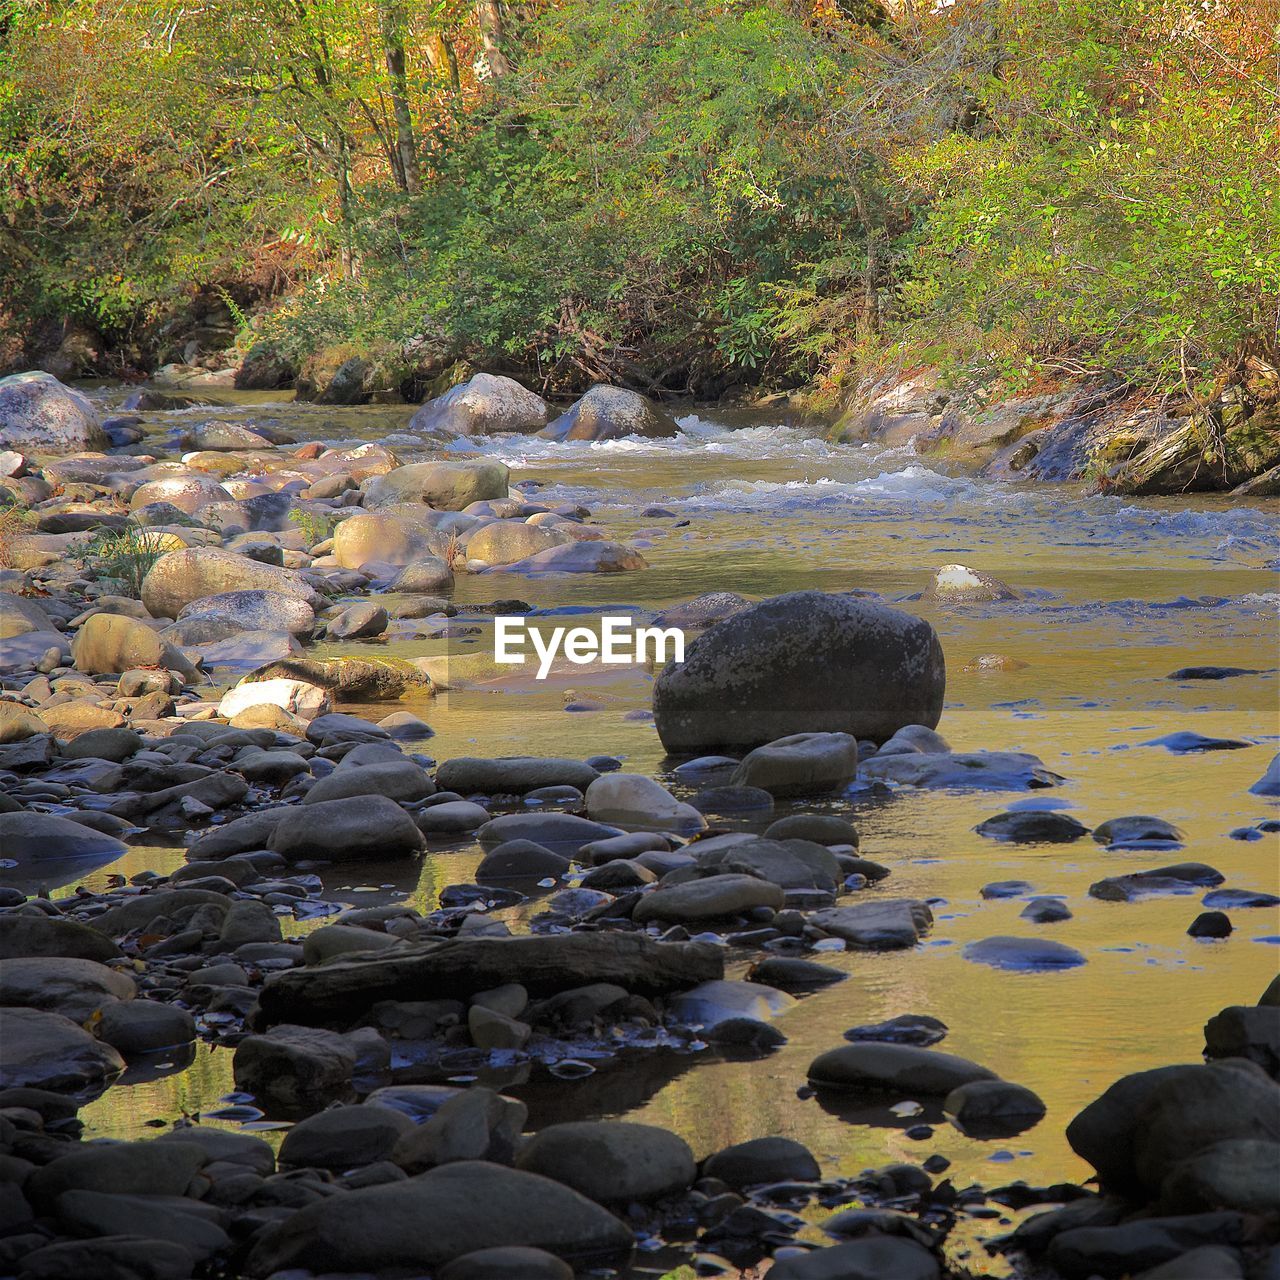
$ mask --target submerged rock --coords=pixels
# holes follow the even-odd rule
[[[816,1181],[821,1175],[820,1165],[808,1148],[793,1139],[775,1136],[758,1138],[726,1147],[708,1157],[702,1164],[702,1177],[717,1179],[735,1190],[741,1191],[750,1187],[786,1181]]]
[[[861,767],[863,775],[869,778],[924,788],[951,789],[1016,790],[1037,789],[1055,786],[1064,781],[1063,777],[1046,768],[1039,758],[1029,753],[1007,752],[935,752],[925,753],[914,752],[886,755],[879,753]]]
[[[1088,834],[1090,829],[1068,814],[1048,811],[1028,811],[1024,810],[1001,813],[985,820],[976,827],[977,833],[989,838],[1019,843],[1068,843]]]
[[[1231,739],[1207,736],[1193,731],[1178,731],[1143,743],[1144,746],[1162,746],[1167,750],[1176,754],[1192,754],[1220,750],[1232,750],[1248,748],[1257,745],[1251,741],[1240,739]]]
[[[507,564],[493,566],[487,572],[519,573],[533,575],[564,573],[611,573],[645,569],[649,564],[638,551],[628,545],[606,540],[574,541],[551,547]]]
[[[796,958],[770,956],[756,962],[747,974],[747,981],[756,982],[791,993],[814,991],[847,979],[848,974],[838,969],[817,962]]]
[[[1224,912],[1211,910],[1200,913],[1192,922],[1187,931],[1190,937],[1218,939],[1228,937],[1232,932],[1232,923]]]
[[[398,699],[411,692],[429,693],[432,687],[431,679],[412,662],[393,658],[342,657],[338,658],[289,658],[258,667],[241,681],[241,687],[255,681],[290,680],[327,690],[337,702],[366,702]]]
[[[795,999],[786,993],[754,982],[717,980],[703,983],[670,999],[667,1006],[670,1017],[681,1024],[709,1029],[734,1020],[749,1019],[756,1022],[767,1022],[795,1005]]]
[[[1010,1137],[1023,1132],[1038,1123],[1046,1113],[1045,1103],[1034,1093],[1025,1087],[998,1080],[978,1080],[960,1086],[947,1095],[943,1105],[944,1110],[966,1136],[978,1138]]]
[[[127,847],[122,841],[66,818],[30,811],[0,813],[0,846],[4,857],[15,860],[20,867],[37,867],[43,861],[79,862],[85,867],[113,861],[127,852]]]
[[[939,1042],[947,1036],[948,1028],[944,1022],[931,1016],[907,1014],[894,1017],[880,1023],[855,1026],[844,1033],[844,1038],[851,1041],[869,1041],[927,1047]]]
[[[563,1260],[543,1250],[519,1246],[508,1246],[477,1250],[454,1260],[439,1271],[437,1280],[508,1280],[518,1276],[522,1280],[573,1280],[574,1274],[573,1268]]]
[[[1161,894],[1189,894],[1199,887],[1218,885],[1224,880],[1222,874],[1214,868],[1202,863],[1181,863],[1146,871],[1141,871],[1119,876],[1105,878],[1090,885],[1089,896],[1106,901],[1134,901],[1146,896]]]
[[[1250,793],[1266,797],[1275,797],[1280,796],[1280,752],[1272,760],[1263,776],[1249,788]]]
[[[567,858],[577,858],[581,849],[587,844],[624,834],[619,828],[568,814],[556,813],[511,813],[492,819],[479,829],[479,840],[482,848],[488,853],[510,840],[527,840],[549,849]]]
[[[1064,944],[1045,939],[1035,939],[1006,936],[996,936],[968,944],[962,952],[966,960],[1000,969],[1036,972],[1073,968],[1086,964],[1085,957],[1078,951]]]
[[[1098,843],[1118,848],[1168,847],[1181,843],[1184,837],[1180,829],[1163,819],[1147,815],[1135,815],[1108,820],[1093,830],[1093,837]]]
[[[685,602],[667,607],[655,616],[654,625],[661,627],[679,627],[684,630],[702,630],[750,607],[754,602],[733,592],[721,591],[705,593]]]

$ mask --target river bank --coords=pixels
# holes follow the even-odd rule
[[[672,1188],[686,1174],[682,1147],[666,1144],[661,1208],[630,1212],[642,1248],[632,1274],[664,1274],[695,1253],[718,1257],[733,1275],[794,1240],[816,1246],[834,1207],[859,1202],[915,1210],[897,1261],[926,1275],[936,1234],[958,1217],[942,1250],[948,1275],[1002,1273],[977,1245],[1027,1217],[1028,1192],[986,1195],[1017,1180],[1073,1198],[1091,1168],[1065,1140],[1066,1123],[1118,1077],[1201,1055],[1204,1023],[1226,1006],[1252,1006],[1274,973],[1274,804],[1254,788],[1274,751],[1275,530],[1270,508],[1211,496],[1134,500],[950,474],[910,448],[840,444],[785,425],[680,414],[674,434],[573,441],[504,434],[440,442],[409,429],[409,409],[257,403],[219,410],[215,419],[261,438],[214,449],[208,409],[140,411],[134,444],[83,470],[41,459],[11,480],[47,530],[20,534],[32,563],[10,570],[51,622],[32,667],[57,649],[46,677],[12,666],[8,697],[41,721],[15,745],[49,760],[8,765],[23,812],[123,822],[126,847],[96,868],[16,875],[93,928],[104,905],[169,892],[174,877],[211,897],[106,931],[134,965],[142,1000],[191,1013],[200,1034],[190,1051],[141,1062],[81,1112],[89,1136],[143,1139],[151,1122],[200,1111],[202,1131],[237,1132],[242,1162],[259,1170],[247,1209],[206,1194],[238,1239],[265,1229],[265,1206],[282,1207],[253,1134],[276,1138],[290,1108],[242,1053],[248,1014],[256,1039],[271,1038],[263,989],[324,972],[320,946],[376,945],[364,975],[418,1032],[374,1019],[347,1052],[369,1078],[489,1085],[528,1110],[515,1131],[624,1118],[678,1139],[699,1159],[765,1136],[801,1144],[767,1172],[794,1188],[737,1204],[734,1185],[707,1166],[692,1198]],[[487,649],[494,601],[518,601],[549,621],[616,611],[654,620],[712,592],[751,601],[806,589],[876,601],[929,623],[947,658],[946,704],[938,730],[956,752],[1030,752],[1040,763],[1000,774],[984,759],[992,789],[930,785],[917,760],[951,768],[950,751],[895,753],[860,733],[858,775],[799,798],[677,767],[653,724],[653,674],[641,669],[440,689],[407,674],[459,672]],[[461,1007],[426,1011],[374,973],[389,957],[504,930],[541,940],[666,938],[694,979],[721,970],[734,983],[769,959],[809,959],[842,976],[814,993],[757,982],[744,1040],[722,1041],[680,1003],[688,991],[615,982],[631,1003],[566,1035],[527,973],[485,973],[488,986],[525,985],[527,1012],[508,991],[494,1012],[533,1035],[477,1056],[476,991],[429,989]],[[761,839],[779,820],[798,819],[839,871],[825,883],[779,884],[788,901],[734,907],[749,918],[641,919],[638,903],[682,888],[676,861],[712,852],[689,811],[647,851],[567,849],[583,869],[506,907],[501,882],[463,892],[498,846],[477,822],[520,820],[554,856],[560,810],[613,826],[599,781],[653,779],[715,830]],[[146,690],[83,654],[94,599],[116,596],[97,561],[77,562],[73,516],[96,528],[124,502],[168,537],[233,550],[238,561],[300,575],[317,597],[301,641],[197,594],[162,621],[160,579],[122,611],[212,675]],[[938,1018],[949,1030],[938,1048],[1033,1091],[1046,1118],[1004,1139],[969,1135],[943,1120],[943,1097],[896,1083],[887,1097],[810,1088],[814,1064],[852,1030],[906,1014]],[[309,792],[370,768],[387,787],[385,762],[418,794],[398,793],[403,855],[297,867],[252,820],[237,849],[226,819],[284,808],[305,815]],[[407,682],[391,703],[328,690],[334,708],[364,723],[259,710],[269,728],[223,724],[221,696],[264,662],[386,660]],[[622,546],[646,568],[546,576],[464,554],[441,572],[449,531],[469,540],[497,515],[504,526],[576,531],[544,549]],[[410,518],[378,495],[441,462],[487,476],[504,467],[511,500],[489,495],[461,521],[441,496]],[[817,922],[823,913],[903,901],[925,904],[909,946],[866,949]],[[333,562],[327,528],[289,518],[289,510],[350,522],[395,517],[424,590],[409,590],[383,525],[356,568]],[[1082,818],[1079,837],[1064,844],[996,841],[974,829],[1001,812]],[[537,781],[572,790],[529,799],[524,782],[458,776],[458,760],[529,754],[562,761]],[[1015,971],[981,962],[975,944],[1010,935],[1069,948],[1083,963]],[[1111,898],[1091,886],[1186,858],[1223,877]],[[338,1158],[364,1170],[353,1183],[304,1158],[303,1198],[329,1201],[365,1181],[399,1176],[343,1145]],[[960,561],[1008,584],[1006,599],[940,598],[933,572]],[[1178,831],[1131,847],[1088,832],[1127,814],[1154,814]],[[1221,889],[1233,890],[1230,938],[1203,942],[1185,931]],[[96,733],[145,735],[123,761],[74,754],[88,722]],[[488,1102],[484,1155],[501,1161],[518,1111]],[[403,1125],[380,1114],[385,1095],[353,1117],[399,1139]],[[479,804],[452,834],[433,826],[432,810]],[[776,884],[760,865],[696,881],[752,879],[754,894]],[[1041,924],[1023,913],[1047,897],[1072,917]],[[272,1078],[297,1079],[301,1053],[272,1057]],[[347,1097],[341,1050],[321,1099]],[[311,1262],[285,1245],[253,1263]],[[695,634],[725,601],[683,615]],[[1217,681],[1184,673],[1208,666],[1243,673]],[[646,789],[650,828],[668,802]],[[331,836],[322,824],[306,837],[313,856]],[[98,411],[109,418],[121,393],[101,391]],[[341,616],[369,630],[338,640]],[[597,972],[562,977],[581,990]],[[343,827],[335,848],[364,837]],[[307,1005],[291,987],[290,1018]]]

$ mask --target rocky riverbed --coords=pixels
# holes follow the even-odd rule
[[[562,413],[500,379],[479,379],[421,409],[328,409],[245,399],[215,407],[70,390],[42,378],[0,384],[4,521],[0,591],[0,1277],[355,1276],[773,1275],[779,1280],[990,1275],[1264,1277],[1280,1262],[1280,997],[1277,993],[1276,511],[1215,498],[1131,502],[946,476],[909,452],[829,443],[772,422],[678,415],[604,388]],[[688,660],[665,670],[558,662],[545,682],[492,661],[494,616],[552,627],[615,615],[687,630]]]

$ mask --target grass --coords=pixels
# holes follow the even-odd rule
[[[117,583],[122,593],[136,599],[141,599],[143,581],[152,567],[170,548],[162,532],[142,527],[131,520],[121,529],[100,531],[77,555],[81,562],[101,579],[107,579]]]
[[[18,539],[34,531],[36,523],[36,518],[33,512],[20,504],[10,502],[0,504],[0,568],[13,568]]]

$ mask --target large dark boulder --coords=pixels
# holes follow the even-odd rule
[[[936,725],[941,715],[945,690],[945,666],[941,646],[930,623],[905,612],[850,596],[803,591],[770,598],[713,626],[687,648],[685,663],[668,665],[656,681],[653,702],[656,726],[664,746],[671,753],[698,752],[714,747],[750,748],[795,734],[826,732],[883,742],[907,724]]]

